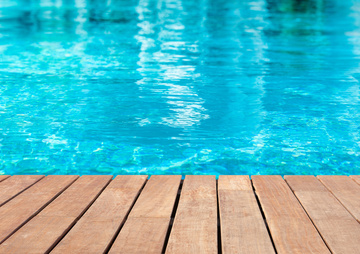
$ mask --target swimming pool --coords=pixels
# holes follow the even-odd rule
[[[0,0],[0,174],[258,174],[360,174],[360,128],[360,1],[322,0],[260,0],[250,1],[214,0],[34,0]]]

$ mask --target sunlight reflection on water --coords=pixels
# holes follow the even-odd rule
[[[0,5],[0,133],[0,173],[13,174],[230,174],[359,174],[360,136],[359,110],[360,2],[310,0],[208,1],[176,0],[106,0],[1,0]]]

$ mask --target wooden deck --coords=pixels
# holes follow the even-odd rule
[[[253,176],[251,181],[248,176],[220,176],[217,181],[214,176],[186,176],[185,181],[179,176],[135,176],[84,176],[0,176],[0,253],[127,253],[177,253],[181,254],[192,253],[196,254],[205,253],[286,253],[341,253],[360,253],[360,176],[284,176]]]

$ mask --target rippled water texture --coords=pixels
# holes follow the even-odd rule
[[[326,0],[261,0],[255,1],[207,0],[0,0],[0,174],[237,174],[359,174],[360,142],[360,98],[359,89],[360,67],[360,1]]]

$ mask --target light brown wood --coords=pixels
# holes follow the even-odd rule
[[[152,176],[145,186],[129,215],[129,218],[112,246],[109,253],[161,253],[165,240],[166,233],[168,228],[171,216],[181,180],[181,176]]]
[[[83,176],[74,183],[67,189],[56,199],[37,215],[0,245],[0,253],[44,253],[50,250],[53,245],[62,237],[75,222],[75,221],[89,206],[112,178],[112,176]]]
[[[356,183],[360,185],[360,175],[351,175],[350,178],[352,178]]]
[[[218,253],[217,234],[217,206],[216,183],[215,176],[186,176],[182,190],[179,203],[175,217],[174,224],[172,228],[168,244],[166,248],[166,253],[170,254],[175,253],[185,254],[190,253],[199,254],[204,253],[208,254],[213,253]]]
[[[360,223],[360,185],[356,184],[352,179],[347,176],[337,176],[318,176],[318,178],[326,187],[343,205],[353,216]]]
[[[359,186],[356,181],[360,176],[318,176],[287,176],[288,185],[280,176],[253,176],[253,183],[261,205],[259,209],[250,180],[247,176],[220,176],[216,193],[216,182],[213,176],[187,176],[180,196],[180,200],[165,253],[217,253],[217,193],[220,214],[222,253],[274,253],[260,210],[263,210],[277,253],[330,253],[322,239],[323,238],[333,253],[359,253],[360,236],[359,223],[355,220],[359,212]],[[0,253],[46,253],[54,247],[53,253],[102,253],[107,251],[114,241],[109,253],[162,253],[164,243],[180,181],[180,176],[152,176],[141,192],[141,187],[146,181],[147,176],[119,176],[106,187],[99,197],[96,197],[109,180],[109,176],[85,176],[78,179],[74,176],[49,176],[40,180],[28,188],[25,182],[17,181],[12,176],[0,183],[0,189],[4,195],[9,195],[1,186],[5,186],[14,193],[9,201],[0,207],[0,238],[6,239],[0,246]],[[26,189],[17,194],[15,190],[21,186]],[[14,184],[3,185],[13,178]],[[132,209],[132,205],[140,191],[140,195]],[[121,227],[117,240],[114,239]],[[289,186],[294,189],[295,195]]]
[[[10,177],[10,175],[0,175],[0,182]]]
[[[227,253],[266,253],[268,254],[275,253],[260,210],[255,197],[250,180],[248,176],[219,176],[218,185],[219,208],[220,214],[221,229],[222,253],[226,254]]]
[[[352,254],[359,253],[360,245],[360,225],[344,207],[325,187],[315,176],[286,176],[285,178],[289,185],[290,186],[322,236],[327,245],[333,253],[343,253]],[[307,189],[303,187],[307,185]]]
[[[81,253],[102,253],[108,248],[120,226],[123,224],[124,220],[140,191],[148,176],[117,176],[102,193],[88,210],[74,226],[66,236],[55,247],[51,253]]]
[[[135,204],[129,216],[132,218],[141,217],[156,218],[154,217],[166,218],[170,218],[178,191],[181,179],[181,175],[154,175],[149,179],[142,192]]]
[[[163,246],[167,231],[169,226],[170,218],[156,217],[151,218],[145,217],[138,217],[134,218],[128,218],[123,228],[121,229],[120,234],[111,248],[109,254],[121,253],[138,254],[147,254],[162,253]]]
[[[76,180],[78,176],[63,175],[63,176],[57,175],[59,176],[48,176],[42,179],[36,184],[5,204],[0,209],[0,242],[2,242],[25,223],[35,215],[64,190]]]
[[[277,253],[291,254],[292,253],[320,253],[318,254],[330,253],[311,221],[285,181],[283,180],[281,176],[252,176],[252,181],[264,212],[266,219]]]
[[[5,181],[0,182],[0,206],[1,206],[9,200],[28,188],[44,177],[43,175],[14,175],[16,176],[12,176]]]

